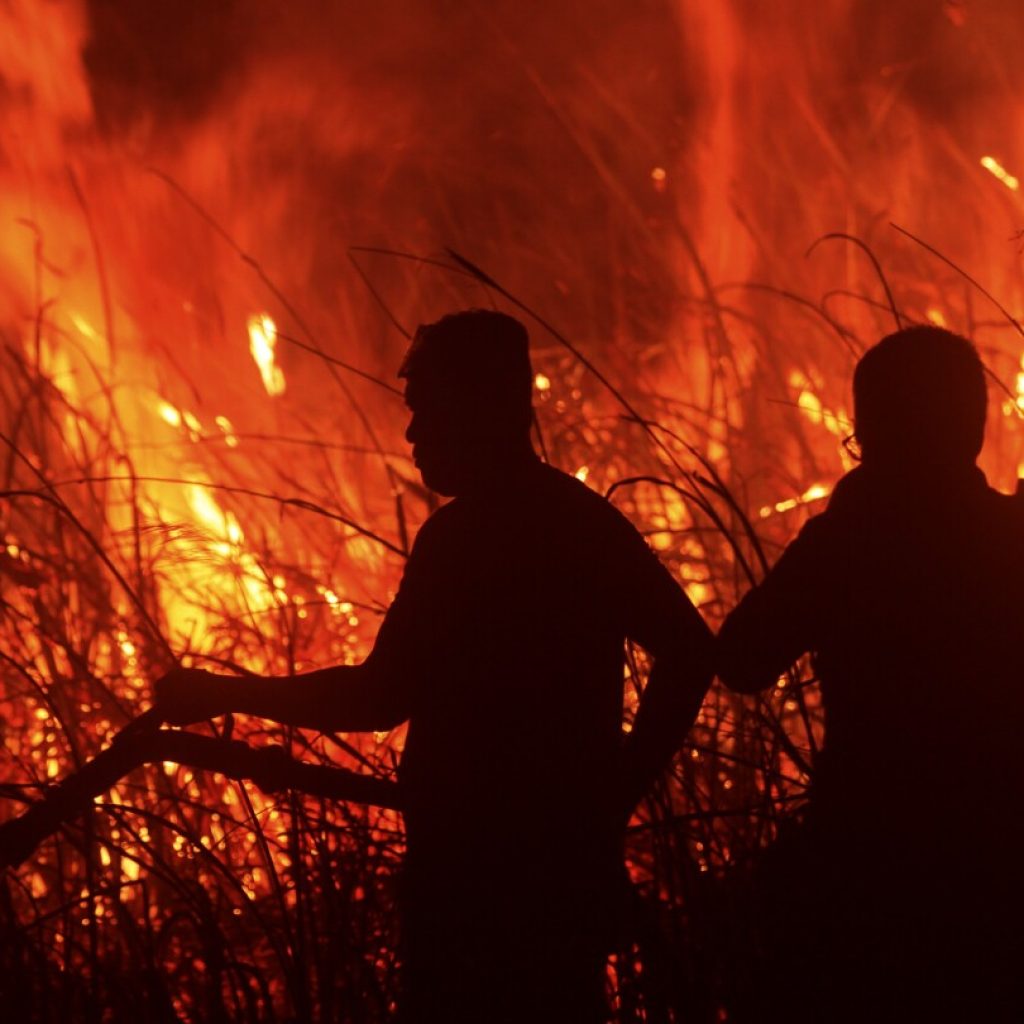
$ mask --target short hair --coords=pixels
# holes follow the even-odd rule
[[[866,352],[857,364],[853,378],[855,434],[865,459],[889,455],[917,460],[973,463],[983,446],[987,401],[985,369],[972,342],[941,327],[914,326],[889,334]]]
[[[529,339],[525,326],[513,316],[491,310],[471,309],[446,315],[436,322],[419,325],[399,372],[400,377],[424,382],[428,386],[441,387],[480,407],[495,406],[502,412],[524,414],[528,422],[531,409],[533,376],[529,355]]]

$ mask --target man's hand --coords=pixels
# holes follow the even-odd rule
[[[178,667],[172,670],[156,682],[154,708],[164,722],[175,725],[183,726],[223,715],[231,710],[225,698],[223,678],[204,670]]]

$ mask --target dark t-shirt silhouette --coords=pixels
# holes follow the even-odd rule
[[[439,1007],[516,998],[532,1001],[521,1012],[535,1012],[539,1004],[555,1020],[560,990],[580,992],[568,975],[601,971],[610,925],[609,902],[620,873],[623,821],[621,771],[624,640],[630,637],[655,656],[691,641],[703,657],[708,633],[700,616],[636,530],[613,506],[573,478],[533,460],[495,489],[458,497],[429,518],[419,533],[399,590],[380,631],[370,660],[388,662],[380,677],[402,682],[392,695],[399,715],[410,717],[400,774],[406,793],[407,854],[403,922],[413,1014],[430,1014],[416,999],[436,999]],[[563,1019],[587,1019],[587,1008],[574,1006]],[[497,1019],[476,1005],[477,1019]]]
[[[720,675],[735,688],[750,692],[770,685],[802,654],[812,651],[825,705],[826,736],[803,829],[770,852],[762,879],[760,939],[796,973],[802,954],[807,972],[790,996],[790,1007],[812,1004],[803,987],[816,984],[829,1016],[808,1018],[839,1020],[865,1012],[885,1012],[925,1014],[905,1019],[952,1019],[967,1006],[982,1007],[996,1020],[1014,1004],[1021,1012],[1018,957],[1021,890],[1024,693],[1024,502],[993,491],[975,467],[904,477],[864,466],[848,474],[836,488],[825,513],[809,521],[763,582],[746,596],[724,624],[719,641]]]

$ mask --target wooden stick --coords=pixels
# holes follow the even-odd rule
[[[82,768],[54,786],[19,817],[0,825],[0,867],[19,865],[31,855],[41,842],[90,808],[93,800],[130,772],[146,764],[163,761],[223,774],[232,779],[251,779],[267,793],[291,789],[331,799],[371,804],[396,810],[402,807],[399,784],[346,769],[304,763],[290,757],[281,746],[254,748],[239,740],[210,738],[182,731],[153,728],[160,723],[148,711],[120,732],[109,747],[87,762]]]

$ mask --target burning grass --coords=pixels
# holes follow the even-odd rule
[[[1018,158],[1013,68],[1020,19],[1012,5],[926,5],[935,19],[903,54],[905,3],[858,22],[854,5],[832,4],[827,17],[793,20],[731,4],[598,5],[578,32],[549,4],[550,53],[519,33],[521,5],[489,5],[484,27],[469,3],[460,18],[394,20],[384,7],[318,4],[308,26],[284,4],[216,61],[218,95],[150,96],[83,5],[12,5],[0,102],[4,277],[0,283],[0,719],[0,820],[7,820],[81,765],[148,704],[151,681],[178,659],[226,671],[290,672],[364,657],[398,581],[409,540],[433,506],[404,454],[404,410],[392,382],[408,327],[453,308],[515,300],[451,255],[417,261],[350,242],[392,237],[425,251],[447,239],[566,330],[562,340],[531,316],[539,445],[551,462],[609,496],[643,532],[713,626],[774,559],[848,466],[849,380],[858,351],[895,325],[894,310],[868,252],[837,236],[800,258],[814,237],[841,228],[870,242],[904,318],[941,323],[975,338],[994,377],[985,470],[1006,491],[1024,464],[1024,371],[1019,330],[955,267],[884,225],[889,212],[968,267],[1020,317]],[[138,768],[1,881],[0,1000],[13,1021],[368,1022],[387,1020],[395,982],[394,881],[403,841],[395,812],[290,793],[274,797],[220,775],[168,764]],[[805,798],[821,737],[820,705],[809,665],[757,701],[714,688],[672,769],[631,823],[628,854],[636,894],[633,930],[608,970],[619,1022],[714,1015],[729,938],[726,912],[752,859]],[[276,742],[303,759],[391,779],[404,734],[320,736],[239,719],[232,734],[257,747]],[[627,720],[645,675],[642,652],[628,652]],[[849,37],[866,69],[847,67],[834,42]],[[170,23],[167,46],[146,50],[150,62],[178,58]],[[190,27],[243,38],[225,21]],[[928,89],[936,67],[950,94]],[[339,62],[335,36],[353,45]]]
[[[223,416],[197,413],[150,395],[153,424],[138,435],[126,421],[117,369],[87,358],[102,332],[56,305],[43,305],[29,333],[4,336],[0,420],[4,425],[2,650],[3,814],[9,818],[97,752],[148,703],[151,682],[177,658],[223,670],[288,672],[364,656],[397,581],[410,527],[431,509],[401,455],[306,430],[301,407],[275,433],[245,431]],[[395,989],[394,876],[402,851],[400,820],[393,811],[289,793],[271,798],[249,784],[168,763],[137,769],[3,880],[3,996],[18,1020],[386,1021]],[[747,285],[716,287],[690,300],[700,326],[686,344],[655,351],[633,347],[629,358],[658,364],[658,373],[625,372],[626,349],[611,347],[599,373],[566,341],[536,326],[538,440],[550,460],[610,496],[636,522],[711,622],[716,622],[820,503],[845,465],[843,388],[819,369],[850,358],[892,319],[887,305],[858,292],[814,300]],[[715,687],[671,772],[642,807],[629,829],[629,862],[635,890],[634,927],[608,969],[618,1020],[698,1019],[716,1005],[729,902],[746,866],[798,807],[812,778],[821,732],[819,697],[809,670],[790,674],[766,700],[746,701]],[[390,779],[403,735],[317,735],[243,719],[233,734],[258,747],[273,741],[306,762],[341,765]],[[996,399],[998,464],[1012,473],[1021,442],[1013,394]],[[632,651],[626,686],[627,719],[645,677],[642,652]],[[681,359],[690,386],[678,393],[672,365]],[[789,331],[804,337],[798,351],[778,345]],[[905,315],[936,319],[935,309],[906,308]],[[986,353],[1005,372],[1001,343]],[[260,369],[280,392],[285,375]],[[437,274],[458,281],[465,262]],[[512,299],[490,281],[495,300]]]

